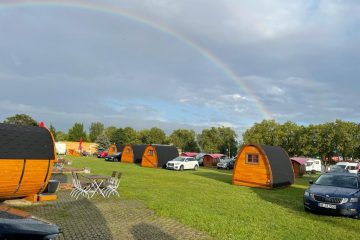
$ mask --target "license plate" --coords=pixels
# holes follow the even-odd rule
[[[336,205],[329,204],[319,203],[319,207],[320,207],[331,209],[336,209]]]

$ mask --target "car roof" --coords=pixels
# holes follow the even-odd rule
[[[329,172],[322,175],[330,175],[345,176],[350,176],[359,177],[359,175],[355,173],[345,172]]]

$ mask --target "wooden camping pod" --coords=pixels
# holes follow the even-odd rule
[[[206,154],[205,156],[204,154],[203,161],[203,166],[206,167],[216,167],[220,160],[224,155],[222,154]]]
[[[292,168],[293,166],[294,176],[297,177],[301,177],[305,174],[306,170],[306,165],[305,167],[306,160],[305,158],[293,157],[295,158],[291,158]]]
[[[147,146],[148,145],[133,145],[127,144],[123,149],[121,158],[121,162],[128,163],[141,163],[142,158],[144,151]]]
[[[53,163],[56,158],[54,140],[52,135],[48,129],[44,127],[30,126],[23,126],[4,124],[0,124],[0,200],[32,196],[40,193],[45,189],[52,173]]]
[[[166,163],[171,160],[179,156],[179,154],[177,148],[173,146],[167,145],[148,145],[145,149],[142,157],[141,166],[144,167],[149,167],[154,168],[161,167],[165,167]]]
[[[123,152],[123,150],[125,146],[124,144],[114,144],[116,143],[112,144],[109,147],[108,152],[108,156],[112,155],[118,152]]]
[[[249,144],[242,147],[237,156],[235,163],[232,180],[233,184],[237,185],[270,189],[290,185],[294,183],[294,174],[290,160],[286,152],[280,147],[253,144]]]

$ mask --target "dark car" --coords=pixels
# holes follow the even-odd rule
[[[336,215],[342,215],[352,217],[359,218],[360,214],[360,204],[359,200],[360,196],[360,180],[359,175],[352,173],[347,173],[333,172],[321,175],[314,184],[310,181],[311,186],[304,192],[304,207],[305,211],[317,212],[322,213]]]
[[[234,164],[235,160],[233,159],[227,159],[223,160],[218,163],[217,164],[217,168],[220,169],[220,168],[229,170],[234,168]]]
[[[116,152],[118,153],[115,153],[109,156],[105,157],[105,161],[109,161],[118,162],[121,160],[121,154],[123,153],[119,152]]]
[[[329,172],[349,172],[344,168],[347,166],[343,165],[332,165],[334,166],[330,166]]]

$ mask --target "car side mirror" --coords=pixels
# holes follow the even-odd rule
[[[313,180],[309,180],[309,184],[312,185],[314,183]]]

